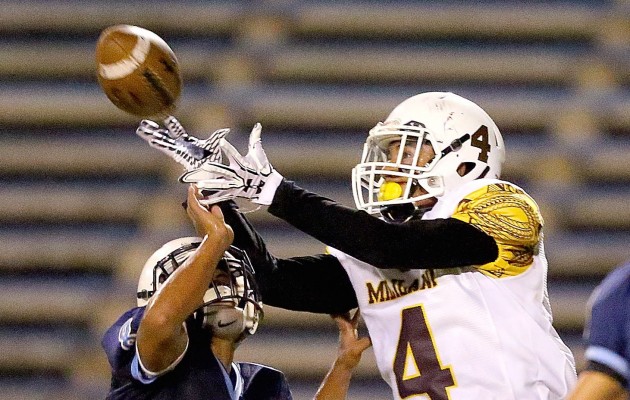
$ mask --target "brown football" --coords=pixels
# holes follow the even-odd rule
[[[156,34],[146,29],[130,25],[115,25],[102,30],[96,45],[96,54],[98,82],[109,99],[119,108],[124,111],[140,117],[164,116],[172,112],[181,93],[182,82],[178,60],[172,50],[166,42]]]

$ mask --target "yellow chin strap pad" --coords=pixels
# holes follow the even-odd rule
[[[381,186],[377,197],[378,201],[386,201],[395,199],[401,197],[403,192],[401,185],[395,182],[384,182]]]

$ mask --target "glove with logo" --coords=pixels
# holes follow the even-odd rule
[[[220,163],[222,159],[221,150],[219,145],[221,140],[225,137],[230,130],[226,128],[217,130],[212,133],[209,138],[204,140],[188,135],[184,128],[175,117],[169,116],[164,121],[166,129],[160,127],[156,122],[149,120],[142,120],[135,133],[146,141],[153,147],[163,152],[190,171],[200,167],[205,162],[216,162]]]
[[[180,178],[180,182],[195,183],[201,190],[205,203],[214,203],[227,199],[244,198],[261,205],[267,205],[271,204],[276,191],[283,178],[271,165],[267,158],[260,139],[262,126],[257,122],[250,134],[247,154],[243,156],[223,137],[220,142],[220,146],[227,158],[224,163],[218,162],[205,161],[198,167],[183,174]]]

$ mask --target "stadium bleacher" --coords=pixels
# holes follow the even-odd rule
[[[581,334],[588,295],[607,272],[630,257],[630,51],[630,3],[626,0],[475,1],[268,1],[145,1],[11,0],[1,2],[0,23],[0,360],[0,399],[72,399],[103,398],[109,385],[108,366],[98,341],[120,312],[133,305],[136,280],[146,257],[167,240],[192,233],[180,205],[185,189],[176,181],[181,169],[133,134],[139,121],[115,108],[100,90],[95,77],[94,45],[102,28],[126,22],[153,30],[169,43],[181,62],[185,89],[176,115],[191,133],[202,136],[220,127],[232,127],[231,139],[242,147],[255,121],[263,124],[265,148],[275,167],[289,179],[353,207],[349,172],[358,160],[366,132],[402,100],[421,91],[446,90],[466,96],[487,110],[503,132],[508,153],[504,177],[524,187],[539,203],[546,221],[545,244],[549,265],[549,288],[556,326],[582,366]],[[329,317],[269,309],[258,334],[239,348],[240,358],[271,364],[287,373],[297,399],[311,398],[336,353],[337,331]],[[322,252],[324,246],[260,210],[249,215],[278,257]],[[352,383],[350,399],[390,398],[368,350]]]

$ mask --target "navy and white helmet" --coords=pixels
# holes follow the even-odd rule
[[[250,335],[254,334],[263,315],[261,296],[254,280],[254,270],[246,253],[231,245],[216,268],[227,273],[230,279],[213,281],[204,295],[203,304],[195,313],[195,317],[202,322],[203,326],[211,329],[215,336],[235,339],[244,337],[243,333]],[[137,293],[137,303],[139,307],[147,305],[149,300],[160,288],[177,268],[181,266],[199,246],[202,240],[198,237],[184,237],[167,242],[148,259],[144,266],[139,279]]]
[[[380,122],[371,130],[365,143],[361,160],[352,171],[354,201],[357,207],[374,215],[389,207],[403,205],[413,212],[417,201],[434,197],[439,201],[441,196],[472,180],[483,178],[499,178],[505,157],[505,149],[501,133],[494,122],[484,110],[473,102],[450,92],[429,92],[412,96],[396,106],[384,122]],[[403,158],[402,150],[396,160],[390,160],[387,153],[389,145],[395,141],[400,142],[400,149],[409,146],[416,149],[414,153]],[[435,156],[423,165],[418,165],[421,144],[432,147]],[[394,191],[388,185],[387,179],[393,180],[407,179],[403,191],[399,185]],[[418,195],[414,188],[421,187],[428,193]],[[460,170],[466,170],[462,176]]]

